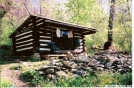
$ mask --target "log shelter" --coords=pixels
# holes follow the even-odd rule
[[[13,51],[14,55],[19,56],[27,56],[31,55],[35,53],[40,53],[40,55],[51,54],[56,53],[51,51],[51,45],[50,47],[49,43],[53,42],[56,46],[58,50],[74,50],[77,48],[79,48],[83,53],[85,50],[85,35],[87,35],[91,34],[96,33],[96,29],[89,28],[87,27],[74,24],[64,22],[47,18],[42,17],[38,16],[30,15],[13,33],[8,37],[12,39],[13,49]],[[77,47],[77,44],[78,42],[80,43]],[[70,31],[70,36],[69,34]],[[76,40],[80,40],[78,41]]]

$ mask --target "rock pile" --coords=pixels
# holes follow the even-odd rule
[[[120,72],[122,74],[129,72],[133,71],[132,70],[132,59],[131,55],[115,54],[110,55],[108,54],[102,54],[100,55],[88,56],[88,61],[87,59],[85,60],[81,60],[81,59],[77,57],[73,58],[69,58],[69,60],[68,60],[64,58],[56,60],[53,60],[48,64],[44,66],[39,67],[36,69],[41,75],[45,75],[48,78],[52,80],[56,80],[58,78],[56,77],[62,76],[67,77],[67,76],[84,77],[88,75],[87,73],[88,71],[93,72],[107,70],[105,71]]]

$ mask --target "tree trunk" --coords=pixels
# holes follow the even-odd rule
[[[115,0],[111,0],[110,9],[109,21],[108,34],[108,39],[113,37],[113,32],[112,34],[113,26],[113,22],[115,10],[114,12],[115,2]]]

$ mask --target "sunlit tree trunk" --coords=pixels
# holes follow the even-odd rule
[[[110,11],[109,20],[108,33],[108,39],[113,37],[113,32],[112,34],[113,26],[114,14],[115,13],[114,9],[115,5],[115,0],[111,0],[110,7]]]

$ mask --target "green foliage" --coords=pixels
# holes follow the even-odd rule
[[[132,85],[132,73],[130,73],[122,75],[119,73],[105,72],[107,71],[100,72],[96,72],[95,75],[91,74],[91,73],[90,71],[87,77],[60,77],[56,80],[52,80],[54,81],[46,79],[45,76],[43,78],[41,75],[40,76],[38,72],[32,69],[29,70],[28,70],[21,74],[21,78],[22,76],[24,80],[25,77],[26,81],[30,82],[33,86],[41,85],[39,86],[44,87],[92,87],[96,86],[99,87],[103,87],[107,85]]]
[[[89,73],[87,77],[81,78],[82,77],[74,78],[66,78],[62,77],[58,78],[58,80],[53,82],[51,81],[46,81],[45,79],[45,83],[42,84],[43,87],[55,87],[53,86],[60,87],[95,87],[93,86],[99,87],[103,87],[107,85],[132,85],[132,73],[121,75],[120,73],[116,73],[115,75],[115,73],[107,72],[99,72],[101,73],[96,73],[96,75],[92,75]]]
[[[6,79],[1,77],[0,80],[1,81],[0,84],[0,88],[1,88],[5,87],[3,88],[8,87],[9,88],[10,87],[14,88],[14,86],[9,82],[11,81],[6,80]]]
[[[12,55],[12,51],[10,47],[7,45],[4,45],[0,46],[0,64],[5,63],[5,61],[8,59],[6,58]]]
[[[122,74],[117,73],[113,76],[118,80],[118,85],[132,85],[132,73],[129,73],[121,75]]]
[[[14,70],[19,70],[23,69],[23,66],[19,65],[20,66],[13,66],[9,69]]]
[[[29,69],[31,70],[26,71],[23,73],[22,73],[20,77],[25,78],[23,79],[27,79],[24,81],[27,81],[31,83],[31,84],[35,86],[35,85],[42,84],[44,81],[43,77],[39,75],[39,73],[33,69]]]
[[[40,61],[40,59],[35,57],[33,55],[28,57],[27,56],[26,61],[33,62]]]

